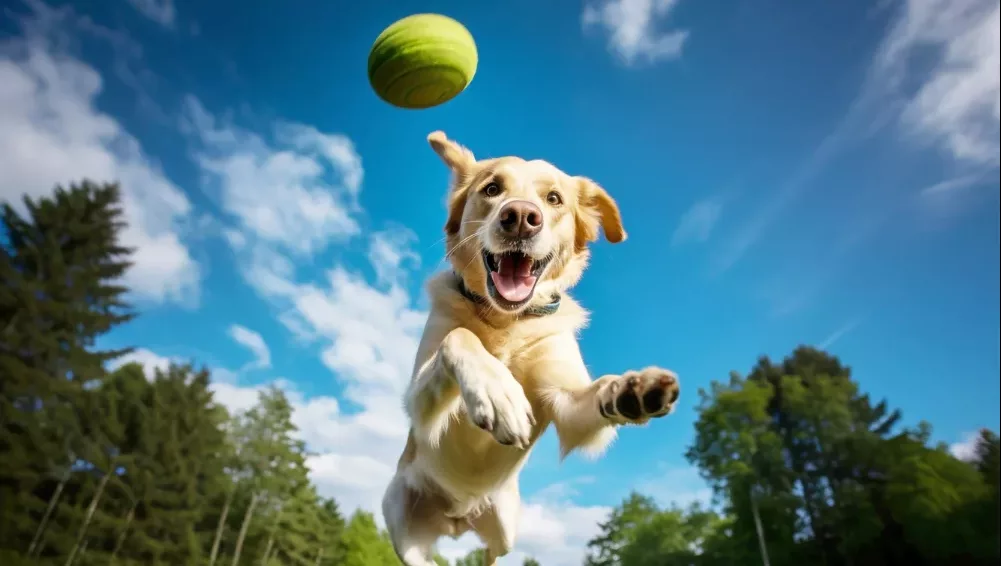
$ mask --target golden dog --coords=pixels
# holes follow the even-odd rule
[[[589,315],[565,293],[580,279],[589,258],[588,243],[597,240],[600,226],[609,242],[618,243],[626,239],[617,205],[604,189],[588,178],[569,176],[548,162],[511,157],[477,160],[470,151],[435,131],[427,141],[452,172],[446,225],[447,257],[454,270],[433,276],[426,287],[432,304],[414,365],[412,379],[404,400],[412,427],[396,473],[383,498],[382,509],[395,551],[406,566],[434,566],[433,549],[437,539],[474,530],[486,546],[486,565],[492,566],[514,546],[520,511],[519,474],[535,442],[552,423],[559,437],[561,458],[577,449],[597,457],[615,437],[615,426],[642,422],[671,413],[679,395],[678,379],[671,371],[654,367],[591,380],[575,338]]]

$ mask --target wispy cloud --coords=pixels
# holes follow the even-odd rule
[[[697,202],[688,209],[681,217],[671,239],[671,246],[678,246],[688,243],[702,243],[708,240],[719,219],[723,205],[719,199],[713,198]]]
[[[229,335],[234,341],[248,349],[254,354],[254,359],[246,366],[249,368],[267,368],[271,367],[271,357],[270,350],[263,338],[260,334],[243,326],[234,324],[229,327]]]
[[[173,0],[126,0],[131,5],[144,16],[149,19],[166,28],[173,28],[176,20],[176,11]]]
[[[817,345],[817,348],[821,350],[826,350],[832,347],[844,337],[855,330],[861,323],[861,318],[856,318],[844,324],[829,335]]]
[[[686,30],[657,31],[657,23],[667,19],[679,0],[600,0],[586,6],[582,14],[582,24],[585,30],[594,27],[603,28],[608,34],[608,47],[625,65],[632,65],[639,62],[652,63],[656,61],[680,57],[684,45],[690,33]]]
[[[1001,4],[996,0],[907,0],[877,55],[870,78],[871,87],[901,98],[903,103],[899,122],[917,141],[937,146],[959,161],[979,166],[986,164],[997,166],[999,162],[999,123],[1001,119],[1001,94],[999,31],[1001,24]],[[929,61],[934,63],[922,76],[915,76],[915,61]]]
[[[989,172],[979,172],[977,173],[956,176],[939,182],[921,189],[920,194],[923,196],[937,196],[951,193],[977,185],[987,179]]]
[[[956,180],[935,189],[940,191],[963,186],[966,174],[988,171],[995,175],[999,160],[999,63],[998,23],[1000,3],[996,0],[903,0],[886,35],[875,52],[857,96],[842,119],[796,169],[743,225],[715,259],[714,272],[721,273],[732,267],[756,244],[784,210],[802,194],[836,157],[891,124],[897,125],[909,144],[936,148],[954,161],[960,173]],[[913,63],[917,60],[933,63],[919,67]]]

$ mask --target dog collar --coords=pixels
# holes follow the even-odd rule
[[[554,314],[559,309],[561,301],[561,294],[555,293],[552,297],[552,302],[542,305],[530,306],[522,313],[531,316],[542,316]],[[467,299],[478,304],[487,304],[487,300],[483,297],[471,291],[466,287],[462,278],[457,274],[455,274],[456,278],[458,291]]]

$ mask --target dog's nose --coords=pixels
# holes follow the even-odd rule
[[[526,238],[536,235],[541,229],[543,225],[543,214],[539,207],[528,201],[512,201],[505,205],[500,212],[499,220],[502,230],[511,237]]]

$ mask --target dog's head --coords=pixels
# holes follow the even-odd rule
[[[453,173],[445,227],[448,259],[471,291],[488,298],[491,307],[503,312],[518,313],[532,303],[549,302],[552,295],[574,285],[582,274],[589,256],[587,243],[597,240],[601,227],[608,241],[618,243],[626,238],[617,204],[604,189],[590,179],[568,175],[546,161],[536,160],[529,161],[516,157],[477,160],[469,150],[448,139],[443,132],[435,131],[428,136],[429,144]]]

